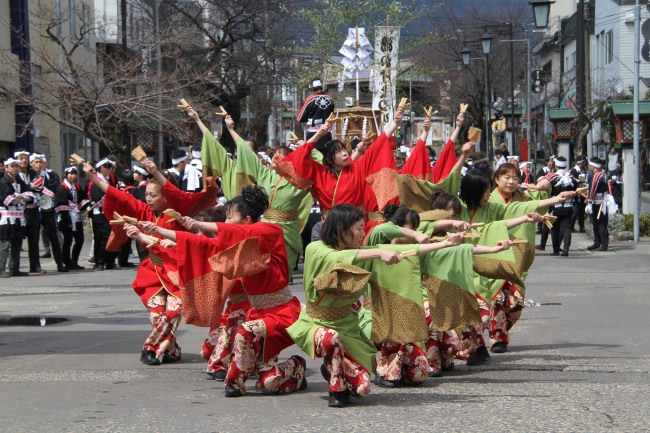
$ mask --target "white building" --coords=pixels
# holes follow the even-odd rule
[[[633,87],[634,53],[634,0],[597,0],[594,20],[594,32],[590,41],[592,88],[592,99],[597,100],[614,92],[618,94],[624,93],[630,95]],[[642,59],[640,66],[640,76],[650,78],[650,63]],[[641,23],[650,18],[650,13],[647,8],[641,7]],[[648,88],[642,81],[639,89],[641,97],[647,92]],[[642,5],[648,1],[642,0]],[[642,45],[644,41],[643,35],[641,41]]]

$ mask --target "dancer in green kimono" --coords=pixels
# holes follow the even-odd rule
[[[309,214],[313,201],[309,190],[301,190],[294,187],[281,176],[261,162],[258,156],[250,147],[247,142],[238,135],[234,128],[235,124],[231,117],[227,115],[226,124],[229,132],[236,144],[237,157],[236,161],[229,157],[225,149],[202,122],[193,107],[187,107],[188,115],[194,119],[203,134],[202,151],[202,160],[204,176],[221,176],[224,196],[229,200],[241,194],[242,188],[247,185],[256,184],[264,190],[270,199],[269,208],[265,211],[263,221],[277,224],[283,229],[287,250],[288,260],[290,271],[294,268],[302,251],[302,244],[300,233]],[[276,158],[281,158],[280,154],[276,154]]]
[[[329,384],[329,407],[347,407],[350,395],[361,398],[370,392],[369,374],[374,368],[375,347],[361,329],[358,312],[354,307],[370,281],[373,297],[373,309],[378,317],[387,318],[385,322],[373,322],[372,339],[381,342],[388,340],[406,342],[427,338],[426,323],[419,293],[419,271],[411,260],[403,260],[406,251],[410,249],[416,254],[424,254],[437,249],[460,244],[461,236],[451,235],[442,242],[434,244],[395,246],[383,245],[379,248],[358,248],[364,236],[364,218],[361,210],[351,205],[339,205],[332,208],[323,226],[321,235],[322,241],[312,242],[307,248],[304,272],[304,281],[307,306],[302,312],[297,322],[288,328],[289,334],[300,348],[312,358],[322,357],[324,362],[321,372]],[[410,319],[397,324],[396,315]]]
[[[397,383],[395,376],[400,372],[400,365],[408,377],[410,363],[420,355],[426,357],[429,368],[428,377],[438,377],[442,375],[443,361],[445,370],[451,368],[457,345],[447,343],[453,329],[472,324],[480,320],[480,311],[475,292],[472,274],[464,271],[473,267],[474,255],[499,253],[509,248],[511,243],[506,234],[503,240],[491,245],[474,245],[467,243],[454,248],[442,249],[420,256],[422,294],[428,328],[428,339],[423,343],[412,343],[399,347],[393,344],[382,344],[377,367],[377,385],[387,387],[394,387]],[[389,243],[429,243],[430,235],[411,229],[420,225],[419,214],[403,206],[389,205],[384,212],[387,223],[374,228],[364,242],[369,245]],[[452,220],[441,220],[439,229],[468,228],[469,223]],[[436,197],[440,194],[455,198],[443,192],[436,192]],[[438,216],[444,216],[445,212],[438,211]]]
[[[488,174],[480,170],[469,170],[462,180],[459,195],[461,202],[461,211],[458,219],[474,224],[482,223],[487,225],[479,229],[484,232],[490,223],[508,219],[507,226],[508,231],[526,221],[541,221],[540,217],[535,212],[564,201],[572,199],[574,192],[564,192],[555,197],[539,200],[532,200],[524,202],[497,203],[489,201],[492,191],[492,184]],[[464,329],[458,354],[459,358],[467,360],[468,365],[479,365],[490,360],[489,354],[482,336],[484,324],[479,322],[471,329]],[[492,295],[492,285],[482,276],[477,273],[475,277],[475,286],[481,309],[481,315],[484,321],[488,320]],[[489,235],[484,241],[491,242]]]
[[[490,350],[494,353],[506,353],[509,343],[509,331],[518,320],[522,313],[524,307],[525,293],[525,286],[505,280],[494,280],[490,283],[486,280],[486,285],[491,285],[492,296],[490,314],[488,322],[488,329],[490,341]],[[550,193],[550,184],[546,180],[532,188],[520,189],[521,174],[518,168],[513,164],[507,163],[500,166],[493,175],[493,179],[496,185],[490,196],[489,201],[506,205],[512,202],[524,202],[549,198]],[[529,224],[523,224],[510,230],[511,235],[517,238],[527,240],[531,246],[535,244],[535,227]],[[525,281],[528,271],[521,275],[521,279]]]

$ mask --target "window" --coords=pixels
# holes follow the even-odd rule
[[[88,6],[84,3],[82,6],[82,13],[81,17],[82,19],[83,39],[83,43],[85,47],[89,47],[90,43],[90,30],[92,27],[92,22],[93,20],[90,13]]]
[[[33,95],[42,95],[42,67],[39,65],[33,63],[31,67],[32,77],[32,87]]]
[[[613,30],[609,30],[605,35],[604,40],[605,49],[605,53],[604,63],[609,64],[613,62],[613,56],[614,58],[613,50],[614,52]]]
[[[75,4],[75,0],[69,0],[69,25],[70,37],[76,39],[76,17]]]
[[[61,32],[62,28],[61,27],[62,19],[61,0],[55,0],[55,4],[54,8],[56,24],[56,33],[58,37],[61,37]]]

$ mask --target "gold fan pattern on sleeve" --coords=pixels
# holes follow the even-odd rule
[[[335,298],[357,298],[362,295],[370,278],[371,273],[357,266],[339,263],[332,266],[328,272],[314,279],[314,288],[319,292]]]
[[[377,283],[371,282],[372,324],[371,340],[376,343],[395,343],[404,344],[419,341],[426,341],[428,337],[428,330],[423,304],[418,304],[381,287]]]
[[[425,274],[423,281],[423,285],[426,289],[429,297],[431,324],[432,329],[439,331],[446,331],[460,327],[466,326],[481,322],[480,309],[475,295],[453,284],[431,275]]]

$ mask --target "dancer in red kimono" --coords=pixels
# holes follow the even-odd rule
[[[151,223],[142,224],[143,231],[162,236],[176,242],[178,268],[184,292],[194,291],[199,282],[204,286],[216,274],[222,274],[229,280],[238,279],[246,291],[251,307],[244,316],[239,309],[229,317],[222,334],[226,333],[228,328],[235,328],[231,351],[226,355],[229,360],[225,384],[225,397],[238,397],[246,394],[245,381],[257,369],[257,387],[267,392],[284,393],[306,389],[305,370],[306,363],[303,357],[293,356],[283,362],[278,362],[278,354],[284,349],[294,344],[286,329],[296,321],[300,313],[300,302],[287,288],[289,277],[283,230],[276,224],[257,222],[270,202],[262,189],[256,186],[245,186],[241,194],[228,203],[226,213],[226,223],[199,222],[184,217],[184,225],[191,230],[195,229],[216,234],[214,238],[161,228]],[[214,284],[208,297],[224,299],[227,292],[226,285],[221,286]],[[190,256],[197,251],[201,251],[204,261]],[[212,299],[196,300],[209,303]]]
[[[455,150],[455,142],[459,136],[464,118],[464,114],[460,113],[457,117],[456,122],[456,127],[432,170],[429,158],[429,154],[426,148],[426,141],[431,125],[431,121],[430,117],[426,117],[423,125],[421,134],[412,153],[406,161],[401,170],[401,174],[409,174],[420,180],[426,180],[433,183],[439,182],[453,171],[461,169],[464,162],[459,165]]]
[[[151,254],[141,263],[132,286],[150,313],[150,320],[153,330],[144,343],[140,359],[146,365],[159,365],[165,362],[174,362],[181,358],[181,350],[176,341],[174,334],[181,320],[181,305],[180,290],[163,267],[159,256]],[[184,215],[194,215],[203,208],[212,206],[216,199],[216,185],[199,193],[192,194],[180,191],[164,178],[151,161],[144,161],[145,165],[156,181],[149,182],[146,188],[146,203],[141,202],[129,194],[119,190],[98,178],[92,165],[85,163],[84,170],[90,179],[104,194],[104,212],[108,219],[113,219],[114,212],[135,218],[140,221],[147,221],[163,226],[183,230],[182,226],[162,212],[168,208],[172,208]],[[112,226],[117,239],[126,235],[137,239],[137,229],[131,228],[125,235],[120,227],[118,231]],[[147,243],[149,247],[153,243],[150,239]]]
[[[301,147],[276,164],[276,171],[283,176],[296,187],[301,189],[312,188],[312,195],[320,204],[323,209],[328,210],[338,204],[349,204],[362,208],[367,217],[367,212],[375,209],[368,209],[365,196],[367,183],[380,185],[384,178],[380,172],[387,174],[392,170],[396,171],[393,153],[388,137],[392,135],[403,115],[403,110],[398,109],[394,121],[385,132],[381,134],[363,155],[358,160],[352,161],[347,151],[344,143],[338,140],[333,140],[325,144],[323,151],[323,165],[312,159],[311,153],[318,140],[328,132],[330,127],[328,123],[322,126],[317,133]]]

